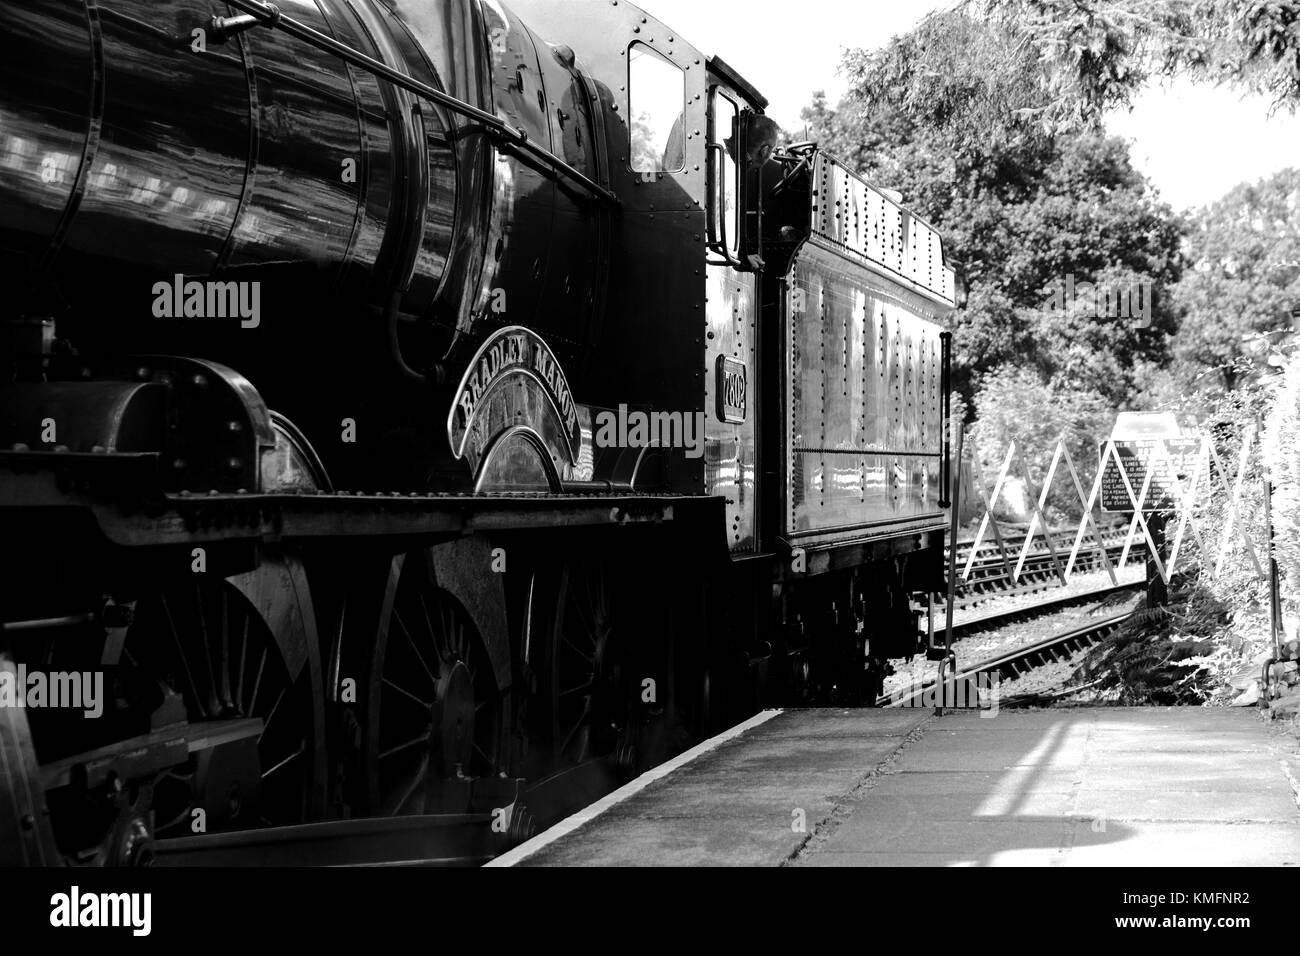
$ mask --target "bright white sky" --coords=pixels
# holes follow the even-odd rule
[[[637,0],[640,5],[706,54],[720,56],[758,88],[771,101],[767,112],[793,134],[801,131],[799,113],[815,89],[824,89],[833,105],[848,86],[837,72],[845,46],[875,48],[911,28],[926,12],[944,5],[936,0],[800,0],[794,5],[766,0]],[[1300,115],[1268,114],[1268,101],[1259,97],[1242,98],[1238,92],[1179,81],[1168,88],[1150,88],[1137,101],[1132,112],[1113,116],[1108,124],[1113,132],[1132,140],[1134,162],[1151,179],[1165,199],[1178,209],[1212,202],[1239,182],[1257,180],[1289,165],[1300,165]]]

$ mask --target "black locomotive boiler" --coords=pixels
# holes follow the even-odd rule
[[[103,864],[410,858],[483,859],[619,781],[765,705],[802,702],[871,703],[889,657],[913,653],[920,642],[915,596],[940,591],[949,465],[944,430],[953,274],[934,229],[808,142],[773,149],[763,96],[732,69],[625,0],[228,0],[9,0],[0,7],[0,512],[0,862]]]

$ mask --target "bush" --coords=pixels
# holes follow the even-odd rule
[[[1284,610],[1294,612],[1300,602],[1300,355],[1293,355],[1287,360],[1282,374],[1272,389],[1274,398],[1268,410],[1262,437],[1262,453],[1268,476],[1273,485],[1272,512],[1274,555],[1278,563],[1281,577]]]
[[[1085,494],[1089,493],[1098,465],[1098,441],[1107,437],[1115,419],[1111,403],[1095,392],[1064,388],[1045,381],[1035,370],[1017,367],[1003,367],[982,377],[973,400],[977,420],[967,433],[968,454],[990,492],[1011,441],[1015,439],[1021,458],[1013,459],[1010,474],[1023,478],[1023,467],[1027,467],[1035,490],[1040,493],[1058,440],[1064,437]],[[1064,461],[1059,463],[1046,504],[1049,524],[1078,522],[1082,510]],[[1004,493],[1002,500],[994,503],[995,512],[1003,519],[1014,516],[1015,506]]]

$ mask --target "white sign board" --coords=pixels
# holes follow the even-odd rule
[[[1118,416],[1110,437],[1110,455],[1106,445],[1102,445],[1101,509],[1108,512],[1163,512],[1175,510],[1178,495],[1176,490],[1187,486],[1201,451],[1201,436],[1198,428],[1190,418],[1167,412],[1122,412]]]

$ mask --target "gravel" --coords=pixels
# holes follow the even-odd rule
[[[1086,625],[1100,617],[1108,617],[1133,609],[1141,599],[1140,591],[1118,593],[1039,616],[984,630],[958,640],[953,647],[960,668]],[[1068,587],[1034,595],[1013,595],[992,600],[975,612],[963,615],[968,619],[1003,611],[1031,607],[1048,597],[1083,593],[1110,585],[1109,576],[1104,572],[1073,577]],[[1002,681],[1002,695],[1050,691],[1060,687],[1073,672],[1082,656],[1082,652],[1066,660],[1040,667],[1013,681]],[[937,676],[938,664],[919,654],[908,660],[894,663],[896,673],[886,678],[884,688],[886,694],[912,687]],[[1141,569],[1127,569],[1116,576],[1121,583],[1143,579]],[[963,619],[955,614],[955,624]]]

